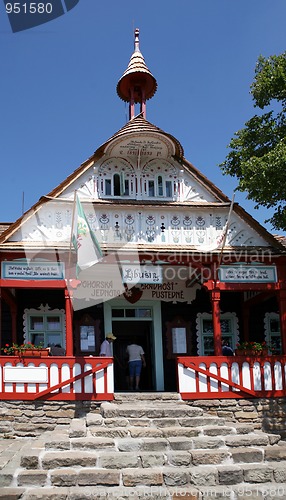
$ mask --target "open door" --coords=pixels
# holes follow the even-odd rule
[[[145,321],[112,321],[112,329],[113,333],[117,338],[113,344],[114,364],[114,381],[115,391],[128,391],[128,378],[129,374],[128,369],[128,364],[126,356],[126,348],[136,336],[137,339],[137,343],[142,346],[145,354],[146,364],[146,368],[142,367],[140,386],[141,391],[149,391],[154,390],[153,383],[154,377],[152,363],[151,332],[152,323]]]

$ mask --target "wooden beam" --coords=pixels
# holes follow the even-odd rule
[[[216,288],[220,289],[220,291],[255,291],[274,292],[282,289],[285,285],[279,282],[277,283],[231,283],[209,280],[205,282],[202,285],[210,291]]]
[[[0,287],[5,288],[9,288],[40,289],[63,289],[67,287],[65,280],[30,280],[8,279],[0,279]]]

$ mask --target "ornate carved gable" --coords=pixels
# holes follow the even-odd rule
[[[100,243],[106,250],[127,244],[138,248],[167,249],[190,251],[211,251],[218,248],[223,238],[225,225],[228,217],[230,200],[182,156],[183,150],[179,142],[172,137],[140,117],[132,120],[95,152],[94,156],[73,174],[49,197],[31,209],[20,223],[14,225],[14,230],[8,238],[11,243],[23,242],[26,247],[32,246],[50,248],[57,246],[67,248],[70,242],[73,200],[75,189],[82,202],[86,216]],[[242,210],[235,206],[232,215],[226,240],[226,248],[249,247],[269,247],[269,243],[280,245],[265,230]]]

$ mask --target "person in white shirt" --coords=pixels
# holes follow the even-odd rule
[[[100,356],[104,356],[111,357],[113,356],[112,349],[112,344],[115,339],[116,341],[116,337],[111,333],[107,333],[106,336],[105,340],[102,342],[100,350]]]
[[[146,367],[145,354],[143,348],[135,342],[127,346],[126,352],[128,357],[129,375],[129,386],[132,391],[134,387],[134,377],[135,379],[135,391],[139,391],[140,378],[141,374],[142,366]]]

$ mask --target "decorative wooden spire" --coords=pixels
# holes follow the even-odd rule
[[[135,104],[140,102],[140,111],[145,119],[146,117],[146,100],[152,98],[157,89],[157,81],[149,70],[146,64],[143,56],[140,51],[139,44],[139,29],[137,28],[134,33],[135,34],[134,51],[131,57],[127,68],[120,79],[117,85],[117,93],[122,100],[129,103],[129,120],[133,119],[135,115]]]

